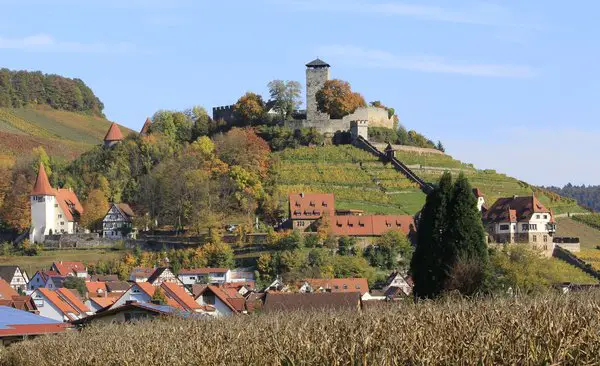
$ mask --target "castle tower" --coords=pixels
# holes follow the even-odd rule
[[[104,138],[104,146],[107,147],[111,147],[116,144],[123,140],[124,138],[117,124],[113,122]]]
[[[318,58],[306,64],[307,69],[306,72],[306,117],[307,121],[312,122],[320,121],[329,119],[329,115],[318,111],[316,96],[317,92],[322,89],[326,81],[329,80],[329,71],[330,65]]]
[[[368,141],[368,128],[369,124],[368,120],[355,120],[350,122],[350,126],[351,138],[352,142],[356,141],[360,135],[362,137]]]
[[[44,236],[56,232],[56,208],[57,204],[56,195],[56,191],[51,187],[43,164],[40,163],[38,175],[32,191],[30,195],[31,211],[31,216],[30,241],[40,243],[44,241]]]
[[[149,133],[150,127],[152,123],[152,122],[148,116],[141,130],[140,131],[140,136],[147,136]]]

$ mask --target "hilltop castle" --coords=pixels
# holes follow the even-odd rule
[[[351,131],[351,121],[367,121],[368,126],[394,128],[394,118],[389,116],[387,110],[371,106],[358,108],[355,112],[340,119],[332,119],[329,115],[318,110],[316,95],[319,90],[322,89],[326,81],[330,79],[330,65],[320,59],[316,59],[306,64],[306,111],[296,111],[294,119],[285,122],[285,126],[294,129],[315,127],[320,133],[327,134],[333,134],[339,131]],[[232,111],[234,106],[230,105],[213,108],[213,120],[223,119],[230,124],[233,120]]]

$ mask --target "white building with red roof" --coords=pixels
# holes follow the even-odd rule
[[[34,243],[42,243],[46,235],[59,234],[71,234],[77,232],[78,228],[79,217],[83,212],[83,208],[74,192],[69,189],[56,189],[51,186],[43,164],[40,164],[37,178],[30,196],[31,210],[31,218],[30,241]]]

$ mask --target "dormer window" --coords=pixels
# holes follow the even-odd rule
[[[315,202],[314,201],[310,201],[309,205],[310,203],[310,206],[314,207],[315,206]]]
[[[323,207],[327,207],[328,206],[327,202],[323,201],[322,204]]]

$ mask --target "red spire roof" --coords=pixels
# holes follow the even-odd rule
[[[51,186],[43,164],[41,162],[40,165],[39,170],[35,184],[31,193],[32,196],[48,195],[52,196],[57,195],[55,191]]]
[[[124,138],[117,124],[113,122],[104,138],[104,141],[120,141]]]
[[[152,122],[149,117],[148,117],[145,122],[140,132],[141,135],[147,135],[149,131],[150,126],[152,123]]]

